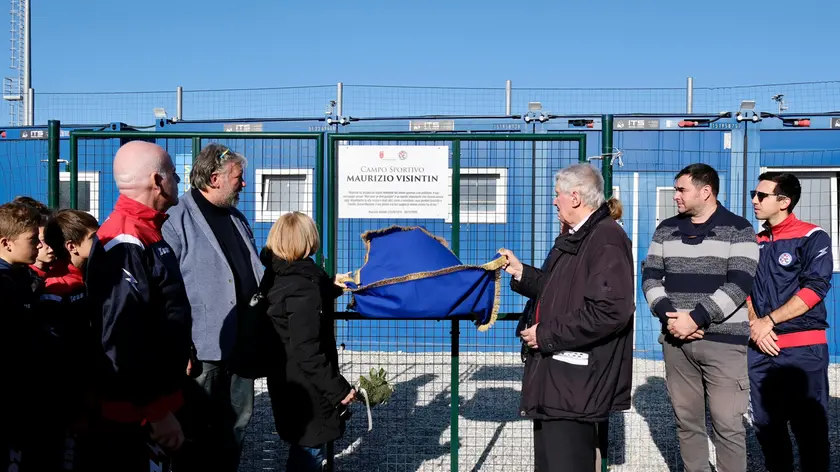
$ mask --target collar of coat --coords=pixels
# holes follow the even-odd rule
[[[583,241],[589,234],[596,224],[602,220],[610,217],[610,211],[608,205],[605,203],[600,206],[578,230],[572,234],[567,233],[559,236],[555,239],[554,247],[560,251],[572,254],[577,254]]]

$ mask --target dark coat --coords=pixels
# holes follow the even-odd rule
[[[530,298],[538,298],[537,329],[538,350],[528,350],[523,381],[520,416],[537,419],[570,419],[595,422],[607,419],[610,411],[627,410],[630,406],[632,371],[632,319],[635,307],[633,296],[633,263],[630,242],[622,228],[610,217],[608,207],[604,203],[575,234],[564,234],[557,238],[544,270],[525,265],[521,280],[510,282],[513,290]],[[563,355],[562,351],[585,354]],[[565,362],[552,357],[559,354]]]
[[[334,330],[334,301],[342,293],[325,271],[308,258],[300,261],[288,262],[275,256],[267,250],[263,250],[261,257],[266,267],[266,273],[273,272],[274,282],[267,294],[269,304],[267,312],[286,353],[285,367],[266,377],[278,434],[284,441],[308,447],[317,447],[340,437],[344,431],[344,422],[339,416],[342,407],[339,403],[350,393],[351,385],[340,375]]]

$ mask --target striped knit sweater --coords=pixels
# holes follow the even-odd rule
[[[749,340],[749,320],[745,301],[751,290],[759,257],[759,251],[754,230],[748,221],[719,205],[707,222],[695,226],[689,217],[680,215],[664,220],[656,230],[646,258],[643,264],[643,291],[654,315],[661,319],[664,334],[669,312],[688,312],[699,327],[705,331],[704,339],[737,344],[747,344]]]

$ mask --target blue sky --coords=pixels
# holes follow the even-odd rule
[[[151,90],[239,88],[329,84],[333,83],[438,86],[502,86],[507,78],[520,87],[683,87],[687,76],[694,76],[697,87],[831,80],[839,79],[837,22],[840,17],[840,2],[817,0],[798,2],[767,0],[760,2],[621,1],[579,2],[515,2],[462,0],[317,2],[289,2],[281,0],[148,0],[140,2],[107,0],[33,1],[33,86],[37,92],[79,92]]]

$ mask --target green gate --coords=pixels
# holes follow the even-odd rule
[[[586,135],[582,134],[331,134],[328,138],[328,198],[326,226],[330,228],[327,270],[342,273],[360,268],[365,253],[360,234],[393,225],[420,226],[448,240],[451,250],[466,264],[486,263],[500,246],[513,249],[524,262],[540,266],[560,229],[552,204],[554,171],[577,162],[586,162]],[[390,402],[373,411],[374,429],[368,433],[366,416],[361,410],[349,421],[347,434],[334,445],[336,467],[341,470],[417,470],[426,462],[437,468],[475,470],[484,467],[503,466],[520,470],[532,462],[531,427],[518,416],[518,394],[522,365],[514,329],[525,300],[507,289],[508,277],[503,277],[502,305],[498,322],[485,333],[462,324],[460,320],[363,320],[354,312],[341,313],[336,329],[345,377],[352,382],[372,368],[384,368],[397,388]],[[448,147],[450,176],[450,217],[445,220],[376,218],[368,219],[342,218],[339,191],[343,150],[356,146],[402,146],[408,156],[416,145]],[[338,311],[349,301],[346,296],[338,300]]]
[[[421,226],[447,239],[453,252],[466,264],[485,263],[501,246],[514,250],[523,262],[540,265],[561,228],[553,208],[553,172],[572,163],[586,162],[586,134],[561,133],[531,134],[342,134],[298,133],[228,133],[75,131],[70,134],[70,206],[94,212],[102,222],[118,197],[110,167],[115,153],[124,142],[137,139],[155,142],[171,153],[186,192],[190,165],[202,146],[212,141],[226,145],[249,158],[244,195],[239,207],[252,223],[258,245],[262,245],[275,216],[291,209],[309,209],[320,228],[323,244],[317,258],[331,274],[359,269],[364,255],[361,233],[395,224]],[[479,332],[464,320],[369,320],[344,309],[349,299],[346,295],[337,301],[336,333],[342,372],[351,383],[374,367],[385,369],[397,389],[390,402],[373,410],[374,429],[367,432],[367,419],[362,408],[355,406],[344,436],[333,445],[329,456],[338,470],[417,470],[424,462],[452,470],[507,466],[520,469],[532,463],[531,426],[517,415],[522,366],[514,327],[526,300],[508,290],[505,276],[499,321],[486,332]],[[342,148],[361,145],[378,146],[434,145],[447,148],[450,180],[449,216],[445,219],[342,219],[338,198]],[[264,383],[258,380],[254,415],[249,427],[241,470],[251,470],[282,461]],[[286,175],[306,175],[301,181],[281,180]],[[77,197],[90,190],[90,198],[83,202]]]

